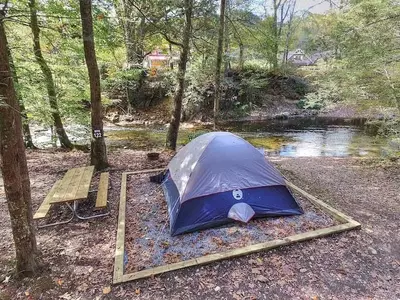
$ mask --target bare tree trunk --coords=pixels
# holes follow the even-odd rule
[[[224,68],[224,76],[226,77],[228,72],[230,68],[230,64],[229,43],[230,43],[229,38],[229,27],[228,22],[224,22]],[[225,0],[226,2],[225,15],[225,19],[228,18],[229,18],[229,12],[230,4],[229,0]]]
[[[174,69],[173,54],[172,49],[172,45],[173,44],[169,43],[169,53],[170,59],[169,64],[170,70],[173,70]]]
[[[133,5],[132,0],[121,0],[121,5],[117,7],[117,13],[121,16],[120,18],[123,26],[124,36],[124,40],[126,48],[126,63],[127,69],[136,68],[140,67],[142,65],[144,57],[144,40],[146,33],[146,18],[142,15],[138,13],[138,9]],[[128,107],[128,113],[132,112],[134,106],[139,106],[143,101],[143,94],[142,89],[144,82],[144,75],[141,75],[138,82],[133,83],[132,80],[127,80],[126,85],[127,85],[126,92]]]
[[[292,33],[292,28],[294,16],[295,14],[296,0],[289,2],[288,6],[289,4],[288,10],[290,10],[289,21],[288,19],[287,26],[287,31],[285,43],[285,47],[282,62],[283,64],[287,64],[288,60],[289,46],[290,40]]]
[[[32,219],[31,198],[29,177],[22,134],[22,128],[20,112],[15,89],[12,77],[7,50],[7,39],[5,33],[3,21],[4,19],[4,12],[0,10],[0,97],[3,103],[0,104],[0,155],[1,165],[8,208],[9,210],[16,254],[16,270],[18,275],[23,276],[34,274],[37,269],[37,248],[34,228],[32,224]]]
[[[190,49],[189,48],[189,44],[192,28],[192,22],[193,0],[185,0],[185,25],[183,35],[183,40],[182,47],[180,55],[180,60],[178,65],[177,82],[178,80],[176,91],[174,98],[174,107],[171,118],[170,123],[167,134],[166,143],[166,147],[172,150],[176,150],[177,141],[181,115],[182,103],[183,96],[185,87],[185,81],[186,67]]]
[[[128,67],[135,62],[136,58],[136,55],[133,43],[132,33],[135,27],[131,25],[134,24],[134,20],[132,20],[132,10],[127,0],[122,0],[122,3],[123,7],[121,11],[123,11],[123,15],[121,19],[123,25],[124,33],[124,38],[126,49],[126,60]]]
[[[38,23],[37,15],[36,6],[35,0],[30,0],[29,4],[30,12],[31,26],[33,37],[33,48],[36,60],[39,65],[44,76],[46,81],[46,85],[49,99],[50,107],[52,111],[52,115],[58,138],[62,147],[72,149],[73,145],[70,141],[64,129],[60,114],[58,105],[57,100],[57,95],[55,86],[52,74],[52,72],[42,54],[40,42],[40,31]]]
[[[244,66],[244,47],[243,43],[240,42],[239,45],[239,70],[242,70]]]
[[[16,85],[16,93],[20,108],[21,115],[22,119],[22,123],[24,139],[25,147],[28,148],[32,149],[36,149],[35,145],[33,143],[29,125],[29,122],[22,96],[18,89],[19,84],[15,66],[13,59],[12,54],[9,47],[7,47],[10,67],[15,85]]]
[[[233,30],[233,36],[234,38],[237,42],[239,46],[239,70],[242,70],[244,66],[244,45],[242,40],[240,34],[232,21],[228,16],[227,18],[229,21]]]
[[[101,92],[100,83],[100,79],[95,50],[93,29],[92,10],[91,0],[80,0],[80,15],[81,13],[83,39],[85,58],[88,70],[90,84],[91,104],[91,124],[92,128],[91,147],[91,163],[98,170],[108,167],[108,162],[104,137],[102,117]]]
[[[274,69],[278,69],[278,57],[279,45],[278,26],[278,11],[281,0],[273,0],[273,21],[272,30],[273,34],[272,57],[272,65]]]
[[[225,12],[226,0],[220,0],[220,10],[219,29],[218,46],[217,51],[217,55],[215,75],[215,84],[214,107],[214,128],[217,121],[218,116],[219,112],[219,107],[221,95],[221,70],[222,56],[223,46],[224,34]]]

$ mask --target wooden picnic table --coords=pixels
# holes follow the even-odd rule
[[[68,170],[64,176],[57,190],[50,201],[50,204],[60,203],[64,202],[77,201],[87,199],[92,178],[94,170],[94,166],[85,167],[75,168]]]
[[[33,219],[40,219],[46,216],[52,204],[65,204],[71,210],[72,214],[71,218],[65,221],[57,222],[39,226],[40,228],[69,223],[71,221],[76,217],[79,219],[84,220],[105,216],[109,214],[109,212],[87,216],[82,216],[77,213],[78,202],[87,199],[94,171],[94,166],[74,168],[67,171],[62,180],[56,182],[43,202],[35,214]],[[109,174],[107,173],[101,173],[96,202],[96,208],[105,208],[107,204],[107,194]],[[73,205],[69,204],[73,201]]]

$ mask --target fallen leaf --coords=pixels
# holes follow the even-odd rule
[[[25,291],[25,295],[28,296],[30,295],[29,291]]]
[[[59,279],[58,278],[57,283],[60,287],[63,283],[63,280]]]
[[[313,295],[312,300],[319,300],[319,297],[318,296],[314,296]]]
[[[140,288],[137,288],[135,291],[136,296],[137,295],[140,295],[141,291]]]
[[[58,297],[66,300],[71,300],[72,299],[71,295],[67,292],[66,293]]]
[[[8,283],[11,277],[12,276],[6,276],[2,283]]]
[[[258,275],[256,278],[256,280],[264,283],[268,281],[266,277],[262,275]]]
[[[103,289],[103,294],[109,294],[111,291],[111,287],[109,286],[105,287]]]

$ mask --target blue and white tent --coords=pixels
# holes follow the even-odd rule
[[[167,202],[170,220],[170,234],[175,235],[228,223],[234,220],[248,223],[251,218],[267,216],[294,215],[303,214],[302,210],[289,191],[282,176],[265,158],[263,154],[245,140],[233,134],[225,132],[213,132],[199,136],[181,149],[170,162],[162,185]]]

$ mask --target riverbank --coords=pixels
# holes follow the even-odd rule
[[[298,100],[292,100],[284,98],[278,100],[267,102],[259,107],[255,107],[247,113],[235,115],[221,113],[221,118],[219,122],[223,124],[227,122],[266,121],[278,119],[279,120],[294,119],[306,119],[312,117],[342,120],[350,119],[357,120],[384,120],[400,118],[399,111],[394,107],[374,107],[362,108],[358,105],[343,102],[330,104],[330,105],[319,110],[313,109],[302,109],[297,106]],[[168,125],[170,120],[170,113],[172,108],[171,99],[168,98],[152,107],[144,109],[139,109],[129,114],[117,111],[112,111],[105,115],[105,120],[108,124],[112,124],[118,126],[137,126],[160,125]],[[184,121],[188,124],[195,124],[206,125],[213,122],[212,112],[204,112],[196,118]]]
[[[297,185],[349,215],[362,224],[362,230],[343,233],[270,251],[216,263],[206,266],[178,271],[135,282],[109,288],[111,282],[121,175],[123,171],[162,167],[168,163],[171,154],[163,153],[159,161],[153,162],[147,161],[146,152],[120,149],[110,150],[109,159],[111,163],[110,176],[113,188],[109,194],[110,217],[84,222],[74,222],[69,225],[38,230],[37,238],[46,268],[38,278],[17,281],[13,278],[7,279],[11,271],[13,262],[13,245],[7,208],[4,197],[4,191],[0,189],[0,275],[0,299],[88,299],[316,299],[396,299],[400,297],[400,226],[398,219],[400,212],[400,165],[392,163],[380,164],[378,160],[347,158],[272,158],[273,163],[281,170],[286,177]],[[35,211],[54,182],[61,177],[67,169],[88,164],[88,155],[81,152],[28,151],[28,159],[32,188],[32,199]]]

